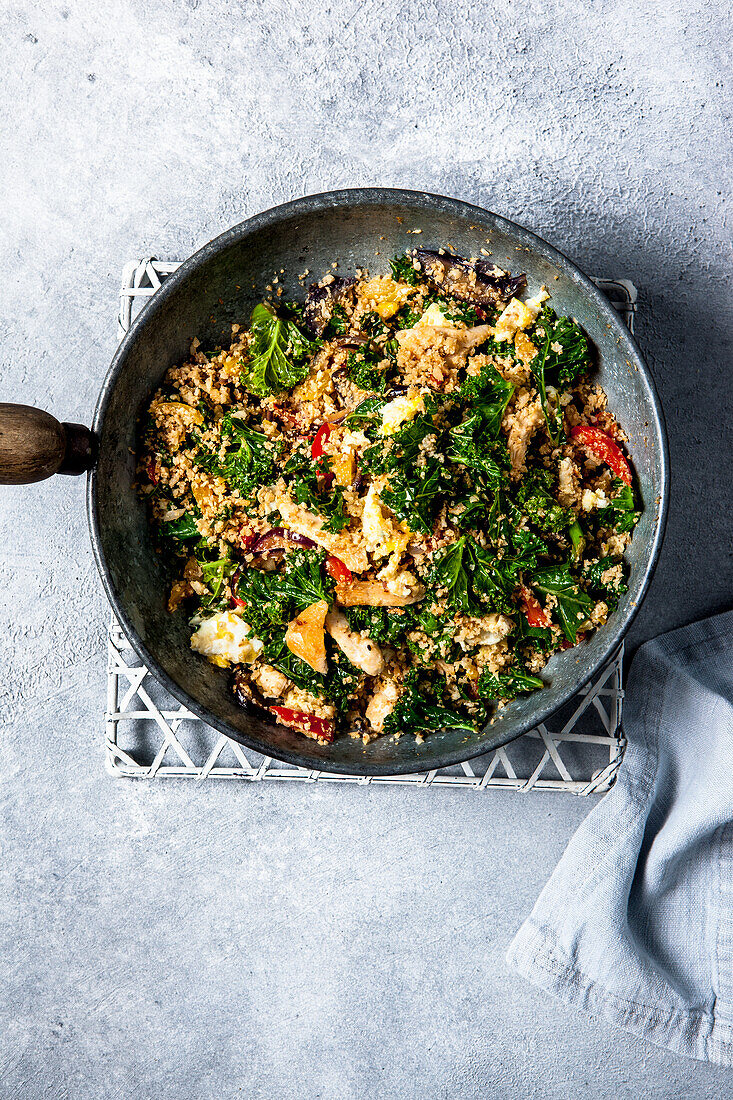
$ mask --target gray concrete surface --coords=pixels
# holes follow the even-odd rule
[[[730,226],[730,40],[727,4],[610,0],[527,0],[483,5],[461,0],[332,3],[206,0],[12,0],[0,10],[1,67],[0,399],[37,403],[68,419],[88,420],[114,344],[115,299],[121,262],[134,255],[183,256],[231,223],[282,200],[329,187],[375,183],[430,189],[484,204],[538,231],[592,272],[631,277],[641,289],[639,337],[663,396],[670,428],[674,486],[668,537],[654,586],[633,631],[633,642],[730,604]],[[220,1098],[512,1097],[695,1100],[733,1094],[732,1075],[649,1048],[604,1023],[556,1005],[506,971],[503,951],[589,805],[568,796],[467,796],[412,790],[130,783],[105,776],[101,749],[106,611],[86,535],[82,483],[66,481],[0,493],[0,598],[2,826],[0,1096],[11,1098]]]

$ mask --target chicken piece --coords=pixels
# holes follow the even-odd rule
[[[372,639],[358,632],[352,631],[344,614],[335,607],[327,616],[325,622],[325,629],[331,636],[350,662],[369,676],[375,676],[379,674],[384,666],[384,659],[380,648]]]
[[[485,342],[493,333],[492,327],[485,324],[466,329],[456,327],[450,323],[438,309],[431,306],[413,328],[398,331],[395,335],[397,341],[401,348],[413,350],[417,354],[434,345],[445,362],[452,367],[460,366],[469,351]]]
[[[382,733],[386,718],[391,714],[400,696],[400,685],[395,679],[388,679],[380,682],[365,711],[365,717],[374,731]]]
[[[267,698],[281,698],[292,683],[282,672],[268,664],[263,664],[252,671],[251,676],[252,680],[263,696]]]
[[[527,449],[533,435],[544,422],[544,416],[539,395],[531,400],[529,390],[520,392],[516,403],[510,412],[506,412],[502,425],[507,434],[507,444],[514,478],[524,472]]]
[[[296,617],[289,625],[285,635],[285,642],[290,651],[307,663],[313,670],[322,675],[328,671],[325,646],[324,624],[328,609],[328,604],[324,599],[309,606]]]
[[[369,560],[364,546],[356,543],[352,536],[347,532],[333,533],[322,530],[324,521],[309,511],[295,504],[284,494],[279,494],[275,503],[281,514],[283,526],[313,540],[342,561],[354,573],[365,572],[369,566]]]
[[[416,603],[425,596],[425,588],[421,585],[416,585],[408,593],[401,593],[390,591],[386,584],[375,580],[355,581],[348,586],[336,585],[336,596],[339,603],[343,606],[368,606],[401,607]]]
[[[480,618],[470,617],[464,617],[455,634],[455,640],[464,650],[473,648],[477,646],[489,646],[494,645],[503,640],[513,630],[514,624],[508,616],[494,612]]]
[[[560,460],[558,472],[559,476],[558,501],[562,507],[575,507],[579,506],[581,499],[580,472],[576,464],[571,457],[565,457]]]

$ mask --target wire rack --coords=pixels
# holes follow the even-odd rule
[[[402,785],[479,790],[502,788],[524,793],[534,790],[557,790],[583,795],[603,792],[612,785],[626,745],[621,732],[623,646],[618,650],[596,678],[550,719],[514,742],[457,766],[408,776],[372,777],[342,775],[292,766],[254,752],[213,730],[170,696],[138,658],[115,619],[111,619],[108,642],[108,684],[105,729],[106,767],[113,776],[135,778],[237,779],[252,782],[268,780]],[[117,330],[120,340],[129,329],[133,316],[180,264],[151,257],[128,262],[123,269]],[[627,280],[595,279],[632,332],[637,298],[636,288]]]

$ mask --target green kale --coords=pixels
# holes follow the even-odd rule
[[[349,327],[349,318],[343,306],[335,304],[332,309],[331,316],[323,333],[323,339],[328,340],[346,333]]]
[[[379,495],[388,508],[412,530],[427,534],[431,532],[446,489],[449,484],[449,474],[435,454],[422,460],[421,445],[428,436],[438,434],[430,413],[419,415],[399,428],[392,436],[379,439],[362,454],[361,467],[374,474],[388,474],[388,484]]]
[[[371,396],[364,399],[346,418],[345,422],[349,427],[357,429],[375,428],[379,423],[379,415],[385,403],[383,397]]]
[[[383,393],[386,387],[387,373],[379,365],[385,357],[382,350],[372,345],[365,345],[362,349],[349,353],[346,366],[347,376],[360,389],[377,393]]]
[[[378,313],[372,311],[363,315],[359,322],[360,329],[368,335],[374,337],[385,334],[388,330],[387,326]]]
[[[284,627],[300,612],[312,604],[321,600],[329,601],[331,589],[324,578],[322,566],[326,555],[322,550],[295,550],[287,553],[281,570],[270,572],[254,568],[242,570],[237,583],[237,596],[245,601],[247,620],[255,633],[264,640],[271,638],[274,632]]]
[[[552,308],[544,307],[534,327],[544,329],[543,348],[545,348],[543,368],[546,382],[561,388],[566,388],[580,375],[588,371],[592,364],[591,351],[588,339],[575,321],[567,317],[558,317]]]
[[[492,364],[488,364],[482,368],[479,374],[468,378],[459,386],[458,397],[466,402],[472,414],[481,417],[483,435],[491,440],[498,437],[505,410],[514,392],[514,386],[503,378]]]
[[[483,615],[490,611],[512,613],[515,609],[511,595],[516,585],[516,566],[511,560],[497,559],[494,554],[482,548],[469,536],[462,536],[436,559],[428,575],[428,582],[433,588],[446,589],[447,608],[472,615]]]
[[[350,522],[350,517],[346,510],[343,488],[327,478],[330,468],[330,459],[324,455],[314,464],[309,454],[303,451],[296,451],[285,464],[283,473],[290,486],[296,503],[305,505],[309,511],[325,517],[324,530],[337,533],[344,529]]]
[[[500,448],[495,448],[486,430],[486,423],[482,411],[478,409],[449,431],[446,457],[450,462],[464,467],[474,475],[478,475],[486,487],[496,491],[506,479],[502,453]]]
[[[567,639],[575,645],[579,627],[587,621],[594,604],[593,599],[580,589],[570,573],[570,567],[567,563],[535,572],[531,578],[531,585],[544,593],[555,596],[557,600],[557,611],[561,627]]]
[[[605,556],[593,563],[585,562],[583,569],[583,580],[588,590],[598,599],[603,599],[608,605],[610,610],[616,610],[621,595],[629,591],[624,579],[622,566],[621,575],[618,579],[608,580],[603,580],[603,574],[620,563],[616,562],[609,556]]]
[[[578,562],[581,558],[586,545],[586,539],[580,522],[576,519],[570,526],[567,533],[571,543],[573,560]]]
[[[194,517],[189,513],[182,515],[178,520],[163,522],[160,527],[160,534],[167,538],[172,538],[182,542],[201,539]]]
[[[388,508],[413,531],[430,534],[433,528],[446,486],[446,476],[444,467],[434,456],[423,466],[410,469],[403,469],[390,475],[389,485],[381,491],[381,498]]]
[[[620,479],[614,478],[612,483],[616,494],[605,507],[598,510],[598,517],[602,525],[611,527],[617,533],[631,531],[639,521],[641,514],[636,508],[634,492],[632,487],[623,483]]]
[[[204,582],[210,590],[214,597],[218,597],[221,592],[225,579],[233,574],[236,568],[236,563],[228,558],[220,558],[214,561],[208,561],[201,563]]]
[[[219,474],[233,487],[237,489],[245,498],[250,497],[263,485],[271,483],[277,476],[277,461],[282,449],[282,443],[270,441],[264,434],[247,427],[239,418],[228,415],[223,418],[221,429],[222,438],[232,440],[235,445],[232,449],[228,450],[220,464]]]
[[[531,675],[521,668],[513,668],[505,673],[494,674],[487,670],[483,671],[479,677],[478,684],[478,692],[481,699],[492,701],[500,698],[507,699],[515,698],[519,693],[529,693],[544,687],[543,681]]]
[[[384,730],[388,734],[448,729],[461,729],[476,732],[476,724],[458,711],[444,706],[440,702],[446,693],[445,679],[441,677],[429,680],[421,676],[419,670],[412,669],[406,677],[403,686],[403,691],[394,709],[385,721]]]
[[[241,382],[247,391],[261,397],[289,389],[305,379],[309,370],[309,362],[320,344],[307,338],[293,321],[275,314],[271,308],[264,304],[258,304],[253,311],[250,328],[250,345],[248,361],[243,364]]]
[[[571,509],[564,508],[558,504],[553,495],[554,481],[552,472],[544,468],[535,468],[526,473],[516,495],[517,503],[531,521],[545,533],[559,533],[574,523],[575,517]]]
[[[590,350],[587,338],[577,324],[570,318],[557,316],[553,310],[547,307],[540,313],[533,330],[534,340],[539,341],[539,331],[543,332],[538,352],[529,366],[537,383],[549,436],[555,447],[562,441],[562,411],[556,404],[549,401],[547,389],[550,385],[565,388],[580,374],[591,366]]]
[[[390,262],[390,266],[393,279],[397,282],[401,282],[406,283],[412,286],[416,286],[420,281],[420,276],[413,266],[413,260],[406,254],[402,254],[394,257]]]

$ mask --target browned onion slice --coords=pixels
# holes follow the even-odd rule
[[[313,549],[317,545],[314,541],[307,537],[282,527],[277,527],[270,530],[260,536],[252,548],[252,553],[261,553],[273,550],[284,550],[291,544],[297,545],[305,549]]]

